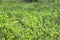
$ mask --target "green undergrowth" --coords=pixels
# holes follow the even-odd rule
[[[52,3],[50,6],[47,4],[43,4],[32,2],[34,3],[19,3],[15,2],[15,3],[10,2],[12,3],[8,2],[3,2],[0,6],[0,39],[5,40],[60,40],[60,12],[59,5],[58,7],[56,3],[56,7],[51,5],[53,5]]]

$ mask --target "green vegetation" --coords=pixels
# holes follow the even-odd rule
[[[5,40],[60,40],[60,7],[59,3],[60,5],[59,1],[57,2],[52,3],[54,2],[52,2],[48,4],[49,3],[42,3],[42,4],[38,2],[39,3],[32,2],[34,3],[26,3],[22,2],[24,3],[14,2],[2,2],[0,6],[0,39]]]

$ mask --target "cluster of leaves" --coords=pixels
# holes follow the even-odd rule
[[[54,5],[52,4],[51,3],[50,7],[48,7],[48,4],[42,4],[33,2],[35,3],[27,3],[29,4],[25,3],[15,3],[17,2],[14,3],[10,2],[12,3],[6,2],[5,2],[1,4],[0,7],[0,39],[5,40],[60,40],[60,12],[59,5],[58,7],[56,3],[56,7],[51,5]]]

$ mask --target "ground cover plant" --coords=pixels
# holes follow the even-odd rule
[[[53,4],[53,2],[49,3],[49,6],[48,3],[43,3],[37,2],[39,3],[35,2],[29,3],[22,2],[24,3],[17,2],[13,2],[9,1],[11,2],[4,1],[6,2],[3,1],[0,6],[0,39],[3,40],[60,40],[60,5],[58,4],[60,4],[58,0],[58,2],[54,2]]]

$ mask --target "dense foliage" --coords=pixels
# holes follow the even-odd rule
[[[60,5],[58,4],[60,4],[58,0],[58,2],[57,1],[53,2],[49,3],[50,4],[43,2],[45,3],[39,3],[41,2],[35,3],[36,2],[30,3],[26,3],[12,2],[2,2],[0,6],[0,39],[5,40],[60,40]]]

